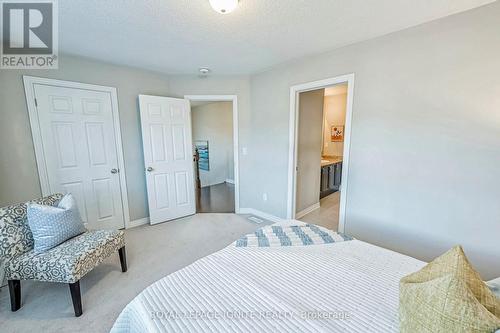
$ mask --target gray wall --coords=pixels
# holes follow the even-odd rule
[[[0,193],[0,206],[29,200],[41,196],[41,191],[37,170],[22,79],[22,75],[29,75],[116,87],[118,91],[118,99],[128,192],[130,215],[132,220],[148,216],[140,124],[140,119],[137,104],[137,94],[148,94],[168,96],[168,78],[164,75],[120,66],[116,66],[77,57],[61,55],[58,70],[33,70],[29,71],[13,70],[0,70],[0,111],[1,115],[0,128]]]
[[[312,91],[306,92],[300,94],[299,105],[297,145],[297,164],[298,168],[297,173],[296,212],[300,212],[318,203],[320,192],[322,135],[324,96],[324,88]]]
[[[186,94],[203,94],[238,95],[239,121],[243,125],[239,133],[240,147],[248,147],[250,112],[250,90],[249,78],[245,76],[233,76],[201,79],[196,76],[172,76],[173,80],[169,76],[123,66],[118,66],[83,58],[62,54],[59,59],[59,70],[33,70],[29,71],[13,70],[0,70],[0,143],[0,206],[26,201],[40,196],[41,192],[36,165],[35,157],[22,79],[22,75],[28,75],[72,81],[116,87],[118,91],[118,98],[130,212],[131,220],[147,217],[148,213],[140,123],[137,96],[143,94],[177,97],[182,97]],[[240,174],[245,175],[252,171],[247,156],[240,154]],[[247,207],[248,196],[243,192],[239,199],[243,207]],[[252,186],[250,182],[244,182],[251,177],[242,177],[241,187]]]
[[[210,103],[198,106],[192,108],[192,127],[193,141],[201,140],[209,142],[209,170],[200,170],[200,179],[202,187],[223,183],[227,180],[234,180],[234,157],[233,134],[233,107],[232,102],[217,102],[215,103]]]
[[[255,185],[247,189],[251,207],[282,217],[286,217],[288,150],[289,94],[292,85],[350,73],[356,74],[353,113],[350,173],[347,202],[346,231],[361,239],[423,259],[429,260],[456,244],[462,244],[473,262],[487,278],[500,275],[500,175],[500,2],[487,6],[376,39],[353,45],[325,54],[294,62],[252,77],[252,132],[255,139],[254,149],[261,153],[255,158],[265,162],[255,164],[251,181]],[[261,200],[263,191],[268,191],[269,201]]]

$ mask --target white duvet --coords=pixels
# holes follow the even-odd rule
[[[200,260],[158,281],[139,294],[122,312],[112,328],[112,333],[133,332],[329,332],[398,332],[399,279],[422,268],[425,263],[407,256],[356,240],[332,244],[301,246],[261,248],[237,248],[232,245]]]

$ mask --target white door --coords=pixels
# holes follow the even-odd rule
[[[196,209],[194,194],[194,181],[190,108],[188,100],[154,96],[139,95],[143,145],[150,219],[150,223],[154,224],[194,214]]]
[[[91,229],[124,228],[124,217],[121,196],[120,180],[113,118],[111,97],[110,93],[97,91],[40,84],[34,84],[34,92],[36,100],[39,127],[40,131],[49,188],[51,193],[61,192],[73,194],[77,202],[82,219]]]

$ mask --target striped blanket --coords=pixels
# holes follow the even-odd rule
[[[273,225],[261,228],[253,233],[242,237],[234,243],[235,247],[269,247],[292,246],[299,246],[325,244],[352,240],[353,238],[344,234],[332,231],[316,225],[310,224],[305,224],[303,225],[295,225],[285,226]]]

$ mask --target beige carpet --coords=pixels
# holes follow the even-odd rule
[[[77,319],[74,316],[68,285],[26,281],[22,283],[22,308],[15,313],[11,312],[8,288],[4,287],[0,293],[0,333],[27,332],[108,332],[122,309],[139,293],[147,286],[168,274],[178,270],[203,257],[223,248],[241,236],[263,226],[251,223],[245,217],[232,214],[198,214],[190,217],[154,226],[143,226],[126,231],[127,255],[129,269],[127,273],[121,273],[118,254],[112,257],[81,280],[83,315]]]

